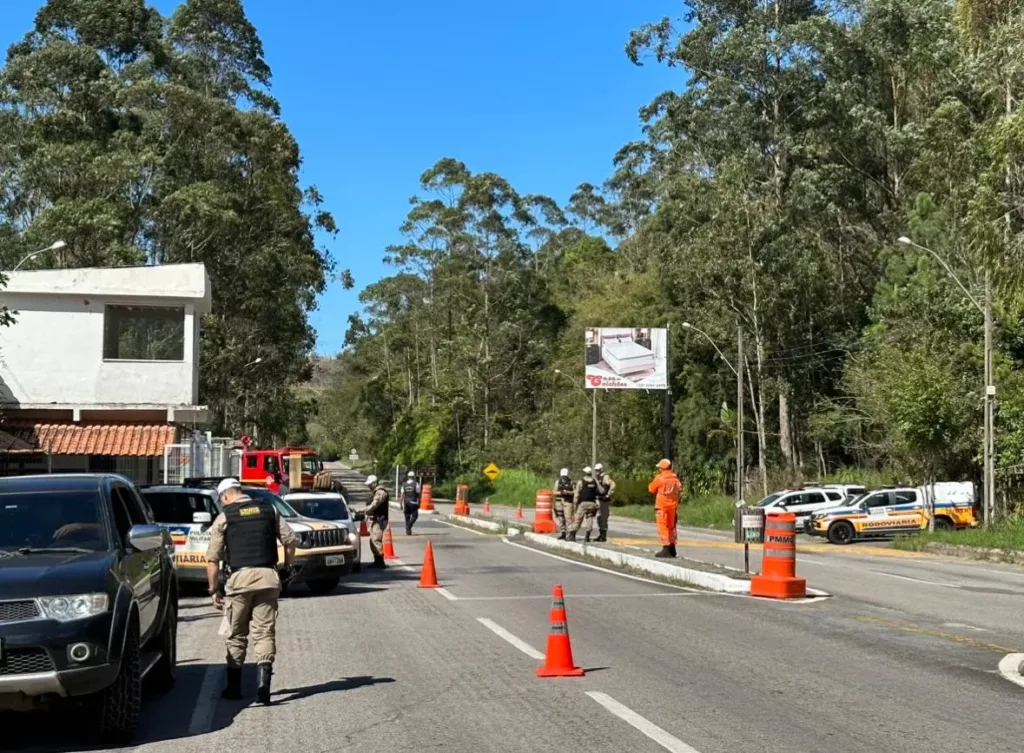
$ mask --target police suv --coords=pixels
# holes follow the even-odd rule
[[[185,484],[141,487],[140,491],[153,511],[156,522],[168,531],[175,545],[174,562],[181,583],[206,583],[206,553],[210,540],[210,526],[221,510],[215,487],[219,479],[187,479]],[[358,551],[346,528],[335,523],[303,517],[282,499],[262,486],[243,486],[243,492],[253,498],[263,498],[272,504],[299,539],[293,566],[293,574],[284,588],[305,583],[314,594],[327,594],[334,590],[343,576],[349,573],[358,557]],[[279,544],[279,561],[283,562],[283,552]]]
[[[787,489],[775,493],[758,502],[756,506],[765,510],[766,514],[776,511],[781,512],[790,512],[796,514],[796,527],[798,531],[804,529],[809,521],[812,513],[842,505],[850,499],[864,493],[866,488],[858,485],[828,484],[826,485],[808,485],[795,489]]]
[[[927,501],[928,490],[923,487],[890,487],[871,492],[856,499],[850,505],[825,510],[811,515],[806,532],[811,535],[825,537],[832,543],[842,545],[863,539],[892,537],[897,534],[915,533],[928,528],[929,516]],[[967,483],[935,483],[935,528],[939,530],[951,530],[977,527],[973,484]]]

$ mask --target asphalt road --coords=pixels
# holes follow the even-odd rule
[[[991,638],[995,635],[1010,636],[1011,643],[1024,647],[1024,623],[1021,619],[1021,605],[1024,600],[1024,568],[891,549],[886,542],[870,542],[844,546],[833,545],[821,539],[800,535],[797,539],[797,574],[807,580],[808,586],[867,605],[889,610],[936,624],[965,627],[970,633]],[[733,532],[680,528],[678,553],[682,557],[738,568],[743,566],[742,546],[733,543]],[[613,543],[653,551],[660,548],[654,525],[632,519],[615,518],[614,511],[609,526],[609,536]],[[491,511],[494,518],[514,518],[515,509],[495,506]],[[760,571],[760,546],[750,548],[752,572]],[[437,509],[450,512],[452,505],[439,504]],[[532,509],[523,512],[527,521],[532,521]],[[480,514],[480,505],[475,505],[474,514]]]
[[[790,604],[684,590],[604,572],[424,518],[413,537],[396,536],[395,545],[404,565],[346,580],[331,597],[295,596],[282,601],[273,706],[221,702],[223,646],[216,634],[219,617],[204,598],[188,597],[181,607],[180,680],[172,694],[148,699],[137,749],[146,752],[226,751],[413,753],[436,750],[466,753],[525,751],[764,753],[1020,751],[1024,725],[1019,712],[1024,692],[995,671],[1001,656],[1014,648],[1015,636],[957,628],[855,598],[837,598],[810,604]],[[577,679],[539,679],[533,674],[549,632],[550,594],[556,582],[564,586],[574,655],[588,675]],[[29,750],[82,750],[79,733],[61,717],[5,719],[1,745]],[[416,588],[426,540],[433,542],[442,591]],[[246,690],[253,693],[255,677],[249,673]]]

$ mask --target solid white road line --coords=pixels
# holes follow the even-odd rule
[[[961,589],[960,585],[939,582],[927,580],[875,570],[871,570],[872,573],[888,577],[929,585],[955,589]]]
[[[208,733],[212,725],[213,716],[217,706],[216,698],[218,679],[220,674],[218,665],[211,665],[206,668],[200,689],[196,699],[196,704],[189,725],[189,736],[195,736]]]
[[[1024,687],[1024,679],[1020,672],[1021,663],[1024,663],[1024,653],[1012,653],[1007,655],[999,662],[998,669],[1002,677],[1019,686]]]
[[[479,622],[503,639],[527,655],[536,660],[543,661],[545,656],[534,648],[493,621],[487,618],[477,618]]]
[[[694,593],[712,593],[686,587],[665,583],[655,580],[641,577],[598,566],[537,549],[533,547],[519,544],[511,541],[506,538],[501,538],[505,544],[529,551],[536,554],[548,557],[572,564],[610,574],[620,577],[672,589]],[[713,594],[717,595],[728,595],[726,594]]]
[[[467,531],[474,534],[481,536],[489,536],[494,535],[483,532],[470,527],[451,523],[447,521],[441,520],[435,521],[442,523],[450,527],[456,528],[460,530]]]
[[[445,598],[450,601],[457,601],[461,599],[456,596],[443,587],[438,587],[432,590],[434,590],[439,593]]]
[[[683,742],[606,694],[589,690],[586,694],[614,715],[626,722],[655,742],[672,753],[700,753],[696,749]]]
[[[564,598],[573,600],[579,599],[641,598],[656,597],[694,597],[712,595],[717,595],[713,592],[671,592],[665,593],[615,594],[566,594]],[[457,600],[466,601],[486,601],[551,600],[553,596],[549,595],[523,595],[501,596],[456,597]]]
[[[397,558],[390,561],[394,564],[391,566],[397,569],[407,571],[413,571],[412,567],[404,563],[404,561],[399,558]]]

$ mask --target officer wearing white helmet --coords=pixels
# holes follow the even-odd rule
[[[603,464],[597,463],[594,467],[594,475],[598,485],[598,509],[597,513],[598,535],[595,541],[600,542],[607,541],[608,525],[613,494],[615,489],[615,482],[604,470]]]
[[[598,508],[598,500],[599,486],[593,475],[593,469],[588,466],[583,468],[583,478],[576,484],[573,501],[576,508],[575,515],[567,537],[568,541],[575,541],[577,532],[583,523],[586,522],[585,533],[585,542],[589,542],[593,526],[593,522]]]
[[[370,546],[375,561],[368,567],[379,568],[385,568],[386,566],[383,555],[383,535],[388,523],[389,495],[384,486],[380,485],[377,476],[371,475],[366,478],[366,484],[373,493],[370,504],[362,511],[365,516],[368,525],[370,538]]]
[[[414,471],[410,470],[407,475],[407,478],[402,487],[402,499],[406,530],[406,535],[412,535],[413,526],[418,519],[420,487],[416,480]]]
[[[567,527],[573,522],[575,509],[573,503],[574,489],[568,468],[562,468],[558,478],[555,483],[554,514],[558,524],[559,532],[558,539],[565,539],[567,535]]]

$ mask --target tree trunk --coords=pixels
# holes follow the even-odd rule
[[[788,385],[783,384],[779,396],[779,411],[780,447],[787,470],[793,470],[796,466],[791,423],[788,390]]]

